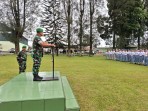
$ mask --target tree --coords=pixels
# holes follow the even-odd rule
[[[92,39],[93,41],[92,32],[93,20],[93,16],[95,9],[94,10],[95,4],[95,0],[90,0],[89,2],[90,16],[90,49],[89,56],[93,55],[92,54],[92,46],[93,42]]]
[[[43,4],[44,4],[44,6],[43,17],[41,21],[41,25],[46,29],[46,35],[48,36],[48,40],[50,40],[51,42],[51,40],[55,43],[56,47],[57,57],[58,55],[58,51],[60,43],[61,45],[60,41],[63,37],[62,38],[63,34],[62,27],[63,29],[62,19],[60,13],[61,9],[60,11],[60,1],[58,0],[45,0]]]
[[[143,24],[145,20],[145,14],[142,1],[140,0],[124,0],[120,1],[116,0],[108,0],[108,5],[110,18],[112,23],[112,30],[115,32],[113,33],[119,35],[119,43],[118,47],[121,48],[125,48],[125,46],[129,45],[126,43],[127,39],[131,39],[130,38],[134,31],[135,37],[139,38],[138,39],[138,49],[140,46],[140,36],[142,36],[144,32],[144,24]]]
[[[80,45],[80,56],[82,56],[82,40],[84,32],[83,29],[83,20],[84,12],[85,0],[80,0],[80,6],[79,4],[80,8],[80,14],[79,23],[80,27],[79,32],[79,40],[80,42],[79,41]]]
[[[131,36],[132,32],[133,31],[134,31],[134,35],[138,40],[138,49],[140,49],[140,40],[142,36],[143,38],[145,26],[145,22],[144,24],[146,18],[146,14],[144,9],[144,5],[141,0],[134,0],[133,3],[129,3],[129,7],[128,5],[129,8],[127,16],[128,18],[127,29],[129,29],[130,33]]]
[[[147,9],[148,9],[148,1],[147,0],[143,0],[144,8]]]
[[[115,37],[118,33],[119,22],[120,20],[121,14],[121,10],[122,6],[127,2],[125,0],[121,1],[115,0],[108,0],[108,6],[109,12],[108,10],[109,17],[109,21],[112,23],[109,23],[112,31],[113,37],[113,49],[117,48],[116,47],[115,45],[116,41],[116,38]]]
[[[72,0],[62,0],[62,1],[64,8],[64,9],[66,20],[68,33],[67,33],[68,47],[68,57],[70,55],[70,51],[71,47],[70,49],[71,43],[71,31],[72,17]]]
[[[146,15],[145,23],[147,30],[148,28],[148,0],[143,0],[144,7]]]
[[[31,17],[31,13],[33,15],[33,14],[36,10],[35,11],[36,7],[36,3],[38,3],[38,1],[36,0],[9,0],[3,1],[1,0],[2,6],[0,10],[1,10],[0,15],[2,15],[0,19],[1,21],[1,25],[4,25],[1,27],[8,27],[1,31],[8,32],[6,33],[11,32],[11,34],[6,34],[8,35],[7,38],[8,39],[15,44],[16,53],[18,53],[19,49],[19,42],[20,38],[24,37],[23,36],[23,34],[26,28],[27,29],[30,25],[34,25],[29,23],[31,23],[32,21],[32,24],[34,20],[35,21],[34,17],[32,16]],[[6,11],[7,9],[7,13]]]
[[[100,37],[105,40],[111,38],[111,31],[110,27],[109,18],[108,17],[104,17],[100,15],[99,17],[98,15],[97,22],[97,29],[100,34]]]

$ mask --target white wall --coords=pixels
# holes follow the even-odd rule
[[[0,41],[0,45],[1,43],[0,48],[3,48],[1,49],[0,50],[4,51],[8,51],[12,48],[15,48],[15,45],[12,43],[8,41]],[[22,47],[23,46],[25,45],[21,43],[19,44],[20,46],[20,51]]]

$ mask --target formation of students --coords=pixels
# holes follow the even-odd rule
[[[148,66],[148,50],[127,50],[129,51],[125,50],[115,50],[117,51],[114,50],[112,51],[108,51],[105,53],[106,59],[117,60],[115,61],[129,62],[135,64],[141,64],[147,66]]]

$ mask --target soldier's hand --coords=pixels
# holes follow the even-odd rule
[[[51,47],[56,47],[56,45],[52,44],[51,43]]]

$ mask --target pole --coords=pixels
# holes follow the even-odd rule
[[[41,80],[44,81],[52,81],[59,80],[59,77],[55,77],[54,72],[55,74],[54,67],[54,47],[51,48],[52,52],[52,77],[45,77]]]

